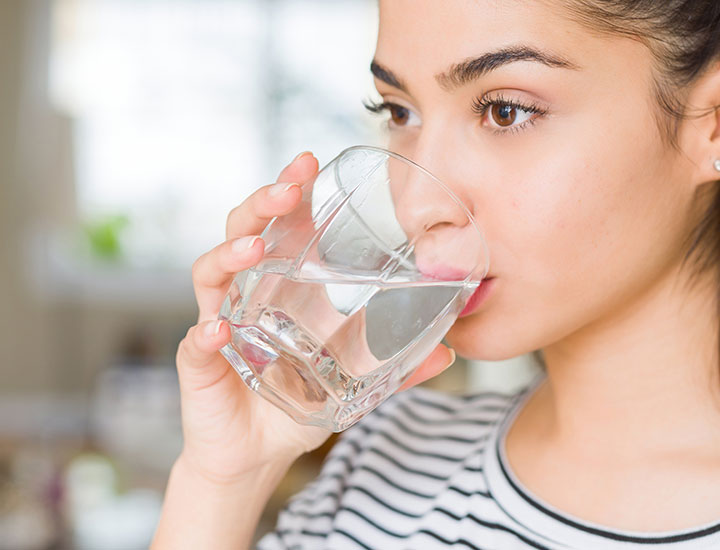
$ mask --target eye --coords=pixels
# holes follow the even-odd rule
[[[406,124],[410,117],[410,111],[406,108],[399,105],[388,103],[388,109],[390,113],[390,118],[393,123],[398,126],[402,126]]]
[[[390,102],[375,103],[371,100],[367,100],[364,105],[370,112],[378,114],[389,110],[390,116],[388,122],[389,128],[397,128],[409,126],[417,126],[420,124],[419,117],[413,111],[408,108],[398,104]]]
[[[548,113],[537,105],[524,105],[518,102],[511,100],[506,100],[501,97],[495,99],[481,98],[476,98],[473,102],[472,111],[481,116],[482,123],[500,133],[522,129],[528,125],[533,124],[538,117]]]
[[[505,104],[501,104],[495,103],[490,109],[490,117],[495,124],[500,127],[507,127],[511,126],[515,123],[521,124],[530,119],[533,113],[523,109],[519,109],[511,105]]]

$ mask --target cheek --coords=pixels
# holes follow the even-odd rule
[[[594,281],[592,274],[617,275],[637,262],[632,255],[644,255],[647,247],[666,226],[673,202],[679,195],[668,179],[669,161],[656,132],[652,116],[648,111],[646,116],[635,116],[633,124],[617,125],[614,117],[591,118],[592,114],[576,121],[573,126],[534,139],[536,147],[528,146],[525,161],[512,166],[512,175],[505,176],[505,198],[498,192],[501,203],[496,209],[505,218],[493,217],[493,225],[497,242],[504,250],[497,251],[499,263],[507,253],[513,274],[525,273],[529,276],[545,278],[543,285],[576,283],[582,285],[581,276]],[[499,179],[503,173],[498,169],[496,175]],[[499,269],[507,267],[498,263]]]
[[[608,133],[590,134],[573,142],[547,140],[544,145],[563,154],[526,155],[524,162],[509,165],[511,170],[494,169],[486,181],[499,181],[499,186],[490,186],[493,192],[476,198],[476,204],[486,204],[480,215],[491,247],[491,273],[498,278],[496,292],[476,314],[458,321],[448,337],[448,342],[456,345],[459,353],[471,357],[502,359],[537,349],[561,338],[625,302],[648,286],[677,256],[682,233],[676,221],[680,196],[676,183],[670,181],[671,165],[659,142],[641,136],[646,130],[636,128],[623,134],[618,132],[612,140],[602,138]]]
[[[498,194],[499,202],[484,218],[489,229],[494,262],[491,272],[499,276],[505,274],[513,278],[525,278],[547,287],[559,281],[559,276],[592,262],[607,263],[596,254],[606,247],[612,249],[616,244],[610,213],[618,214],[617,180],[610,186],[604,181],[603,169],[607,175],[607,169],[586,160],[583,155],[564,154],[562,160],[547,161],[538,169],[516,172],[518,180],[507,183],[505,192]]]

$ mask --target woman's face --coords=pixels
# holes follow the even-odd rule
[[[477,311],[458,320],[446,338],[463,356],[490,360],[507,358],[549,345],[622,316],[656,283],[671,273],[681,260],[683,241],[691,229],[692,190],[685,184],[686,161],[663,141],[657,127],[649,51],[639,42],[624,38],[595,35],[564,16],[563,9],[541,0],[381,0],[380,27],[373,71],[378,91],[390,105],[390,148],[415,160],[450,186],[474,214],[484,232],[490,252],[491,293]]]

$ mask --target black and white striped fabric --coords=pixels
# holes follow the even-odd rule
[[[394,396],[343,434],[329,454],[318,477],[290,500],[280,514],[276,529],[262,538],[256,547],[260,550],[414,550],[457,549],[508,550],[541,549],[607,550],[668,549],[679,550],[720,549],[720,523],[686,531],[642,534],[609,530],[571,517],[538,500],[522,488],[509,469],[503,452],[505,431],[522,405],[540,382],[539,377],[528,389],[513,396],[488,393],[461,396],[445,394],[423,388],[413,388]]]

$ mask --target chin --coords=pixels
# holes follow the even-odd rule
[[[486,321],[488,317],[481,312],[458,319],[445,336],[445,342],[456,351],[458,355],[471,360],[498,361],[510,359],[531,351],[536,348],[524,345],[523,338],[514,330],[503,329],[501,323],[490,323]]]

